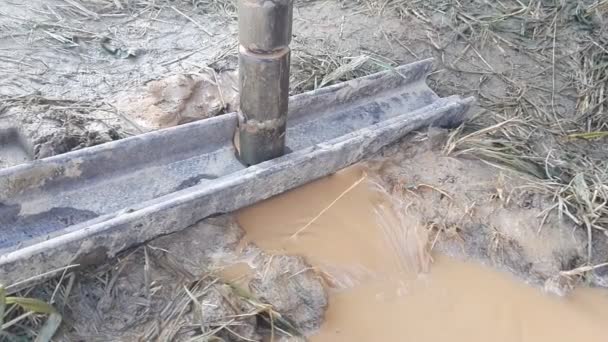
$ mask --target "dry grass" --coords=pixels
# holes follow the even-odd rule
[[[587,264],[578,270],[593,270],[593,235],[608,233],[608,154],[605,147],[608,135],[608,0],[573,1],[511,0],[497,2],[485,1],[441,1],[397,0],[385,1],[363,0],[347,2],[354,8],[371,16],[396,16],[405,20],[413,20],[427,27],[428,45],[433,47],[445,70],[439,74],[436,83],[447,94],[465,94],[477,96],[479,109],[467,123],[452,132],[444,150],[448,155],[478,158],[500,169],[517,171],[530,177],[528,189],[543,193],[556,203],[542,214],[540,229],[548,216],[554,214],[571,221],[587,233]],[[446,76],[456,77],[452,84],[447,83]]]
[[[508,41],[516,45],[515,39],[503,37],[504,31],[494,23],[515,21],[522,22],[522,31],[517,38],[523,45],[522,51],[545,68],[541,74],[552,79],[549,88],[540,88],[534,79],[513,78],[503,74],[493,76],[504,83],[508,90],[506,97],[489,96],[480,92],[480,104],[484,111],[466,125],[453,132],[446,148],[447,154],[475,156],[500,167],[516,170],[533,176],[530,186],[553,197],[556,205],[551,208],[560,216],[571,220],[588,233],[588,264],[592,259],[592,237],[595,231],[605,232],[608,227],[608,209],[605,204],[608,200],[608,165],[605,152],[606,108],[606,91],[608,83],[608,38],[605,25],[597,24],[606,21],[606,1],[599,1],[586,6],[563,3],[548,4],[540,1],[530,1],[529,5],[502,11],[501,15],[482,18],[468,15],[460,20],[470,28],[466,33],[468,40],[479,46],[492,41],[486,37],[500,37],[495,44]],[[566,47],[576,38],[577,48]],[[575,105],[567,108],[569,100]]]
[[[349,52],[343,52],[337,51],[330,46],[323,47],[322,49],[316,48],[306,43],[296,40],[293,45],[292,68],[290,84],[292,93],[296,94],[320,88],[329,85],[368,75],[394,65],[394,63],[382,61],[381,57],[375,57],[370,55],[364,54],[356,56],[351,56]]]
[[[61,277],[39,286],[15,293],[10,293],[0,284],[0,341],[26,341],[46,342],[50,341],[62,322],[62,315],[58,309],[63,307],[73,285],[74,278],[72,273],[67,274],[64,272]],[[48,298],[47,302],[36,298]]]
[[[250,341],[248,334],[256,333],[269,336],[272,341],[281,336],[302,337],[297,328],[271,305],[261,301],[240,285],[223,282],[218,275],[219,270],[210,270],[199,276],[194,276],[181,266],[182,261],[173,259],[168,251],[146,246],[134,250],[125,252],[114,261],[97,267],[79,271],[67,270],[61,276],[8,296],[4,288],[0,287],[0,340],[9,342],[26,340],[49,341],[64,320],[57,338],[62,341],[80,340],[93,341],[123,340],[152,341],[222,341],[231,340]]]

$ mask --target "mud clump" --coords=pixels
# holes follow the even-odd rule
[[[119,97],[117,101],[119,107],[140,125],[149,129],[155,129],[169,127],[219,115],[236,109],[238,105],[237,76],[235,71],[228,71],[217,74],[213,71],[206,74],[177,74],[162,79],[149,82],[142,94]]]
[[[389,190],[403,205],[407,224],[419,226],[429,231],[430,249],[463,259],[472,258],[512,273],[551,292],[562,295],[573,289],[571,282],[556,281],[562,271],[574,269],[585,263],[586,255],[586,235],[569,221],[558,218],[557,213],[548,210],[552,205],[550,198],[528,190],[525,186],[529,180],[525,175],[505,170],[497,171],[491,166],[477,160],[454,158],[440,152],[447,138],[447,132],[432,129],[427,134],[417,137],[422,140],[415,143],[410,139],[399,145],[386,149],[384,155],[368,165],[377,171]],[[602,286],[602,281],[596,281],[595,285]]]
[[[604,232],[600,232],[596,231],[593,232],[592,241],[593,250],[592,257],[592,264],[605,264],[608,259],[608,235]],[[591,279],[592,283],[603,287],[608,288],[608,265],[603,267],[599,267],[595,269],[591,272]]]
[[[110,109],[89,109],[100,105],[89,103],[83,104],[65,100],[54,100],[36,97],[21,100],[9,101],[10,107],[5,110],[6,119],[0,122],[0,130],[6,129],[15,131],[22,148],[31,159],[40,159],[120,139],[127,136],[127,130],[123,129],[124,125],[119,123],[120,119],[109,113]],[[19,163],[6,163],[3,167],[11,166]]]
[[[327,297],[319,279],[301,257],[267,255],[251,244],[246,255],[236,252],[245,233],[231,216],[220,216],[203,221],[182,231],[150,241],[146,245],[124,253],[111,263],[70,275],[65,283],[70,283],[64,312],[65,322],[55,339],[59,341],[187,341],[194,338],[209,339],[217,338],[227,341],[259,341],[270,334],[269,314],[275,315],[274,334],[277,341],[300,341],[300,334],[312,332],[320,327],[327,304]],[[248,291],[244,288],[224,281],[218,274],[228,265],[239,262],[244,256],[255,264]],[[46,295],[54,293],[52,288]]]
[[[266,260],[261,269],[251,281],[249,287],[253,294],[263,302],[269,303],[279,312],[296,325],[297,330],[306,333],[310,333],[320,328],[324,318],[324,314],[328,304],[328,299],[320,280],[311,267],[306,264],[303,258],[292,256],[273,256]]]
[[[209,218],[203,221],[177,233],[157,238],[149,243],[150,245],[167,251],[165,259],[170,267],[180,269],[188,274],[193,278],[201,277],[220,268],[226,263],[230,263],[234,256],[234,251],[244,235],[243,231],[231,216],[221,216],[213,218]]]
[[[99,130],[88,128],[90,129],[81,129],[81,133],[74,133],[62,131],[57,131],[41,137],[34,141],[35,151],[35,155],[37,159],[44,158],[84,148],[93,146],[120,139],[120,136],[117,131],[111,128],[106,130]]]
[[[202,325],[212,327],[219,330],[216,336],[226,341],[261,341],[261,336],[258,332],[258,321],[255,312],[256,308],[236,294],[229,285],[221,284],[213,284],[209,290],[197,300],[198,305],[189,316],[189,320],[194,323],[198,322]]]

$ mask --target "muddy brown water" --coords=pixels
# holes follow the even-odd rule
[[[347,170],[243,210],[238,215],[238,220],[247,233],[246,238],[269,252],[303,255],[325,280],[328,288],[330,303],[321,331],[311,337],[310,341],[485,341],[533,342],[582,341],[608,341],[608,292],[597,289],[579,288],[566,298],[549,295],[509,275],[472,262],[465,262],[438,255],[423,254],[424,232],[409,232],[400,227],[402,218],[389,196],[378,189],[359,166]]]

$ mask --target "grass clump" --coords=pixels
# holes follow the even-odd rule
[[[608,155],[606,151],[608,124],[606,112],[608,96],[608,36],[605,25],[608,1],[596,1],[586,5],[582,1],[575,4],[562,1],[530,1],[526,4],[519,2],[513,8],[496,6],[494,14],[483,16],[456,14],[455,19],[469,28],[461,33],[474,47],[483,52],[483,43],[490,43],[500,48],[516,48],[531,61],[541,67],[537,74],[521,75],[512,72],[485,70],[489,73],[484,82],[492,80],[507,90],[497,96],[481,86],[477,91],[481,110],[470,122],[453,132],[445,149],[448,154],[473,156],[499,167],[517,170],[531,176],[530,187],[551,197],[555,204],[544,213],[556,212],[558,216],[570,220],[585,231],[588,237],[587,252],[587,266],[593,263],[593,237],[596,233],[608,234]],[[455,13],[468,11],[455,7]],[[479,55],[479,64],[485,64]]]
[[[21,341],[27,341],[46,342],[50,341],[62,322],[62,315],[50,304],[44,301],[33,298],[17,296],[8,296],[5,288],[0,284],[0,341],[14,342]]]

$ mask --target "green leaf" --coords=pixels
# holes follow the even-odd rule
[[[2,285],[0,285],[0,331],[3,324],[5,310],[6,308],[6,291]]]
[[[602,138],[607,137],[608,137],[608,131],[598,131],[594,132],[582,133],[577,133],[568,135],[569,138],[574,139],[585,139],[589,140]]]
[[[56,312],[52,312],[40,330],[34,342],[50,342],[53,336],[59,327],[62,320],[62,316]]]
[[[36,299],[32,298],[10,297],[6,297],[6,304],[8,305],[15,304],[20,306],[24,309],[31,312],[41,314],[51,314],[57,311],[49,304],[41,300]]]

